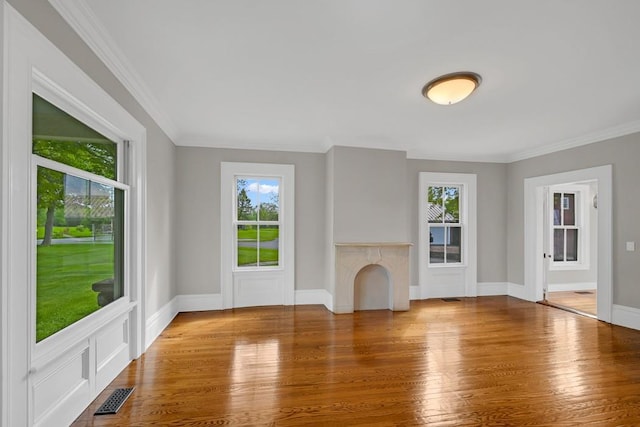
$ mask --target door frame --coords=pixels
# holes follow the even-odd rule
[[[597,319],[610,323],[612,310],[612,169],[611,165],[595,167],[524,179],[524,232],[524,298],[530,301],[541,301],[543,297],[543,283],[544,265],[543,261],[544,245],[543,200],[545,187],[573,182],[598,181],[598,211],[597,226],[598,230],[597,245]]]
[[[280,234],[283,244],[283,252],[280,257],[282,268],[277,270],[283,275],[283,282],[282,305],[294,305],[295,285],[295,165],[280,164],[221,162],[220,197],[220,231],[221,235],[220,244],[220,283],[223,309],[234,308],[234,272],[233,265],[235,252],[233,248],[234,236],[233,224],[235,181],[235,176],[252,176],[277,177],[281,178],[281,189],[280,212],[282,224]],[[247,273],[253,283],[260,281],[261,271],[252,271]]]

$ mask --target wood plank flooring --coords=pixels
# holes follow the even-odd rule
[[[597,291],[593,290],[585,294],[580,294],[573,291],[549,292],[547,295],[547,301],[553,304],[557,304],[584,312],[585,313],[596,315],[597,313]]]
[[[640,425],[640,331],[614,326],[561,310],[508,297],[481,297],[452,302],[437,300],[413,301],[409,312],[366,311],[336,316],[321,306],[253,308],[180,314],[139,360],[133,362],[76,421],[74,426],[127,426],[150,425],[175,426],[229,425],[258,426],[391,426],[395,425],[464,426],[588,425],[599,426]],[[137,387],[118,414],[95,417],[91,415],[115,387]]]

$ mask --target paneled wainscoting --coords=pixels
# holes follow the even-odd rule
[[[504,296],[491,296],[448,302],[438,299],[411,302],[411,309],[405,313],[382,310],[335,315],[322,306],[265,307],[179,314],[141,358],[130,364],[73,425],[79,426],[118,425],[426,425],[635,425],[640,425],[640,331],[615,326],[553,308]],[[117,415],[94,417],[93,413],[114,388],[136,386],[136,390]]]

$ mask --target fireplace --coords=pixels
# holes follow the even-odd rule
[[[395,311],[405,311],[409,309],[409,257],[410,243],[336,243],[335,248],[335,279],[333,297],[333,312],[338,313],[351,313],[356,309],[361,310],[385,308]]]

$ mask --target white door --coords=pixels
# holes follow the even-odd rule
[[[423,172],[420,176],[420,224],[419,263],[421,298],[473,296],[477,295],[476,245],[476,174],[431,173]]]
[[[221,283],[224,308],[271,305],[293,305],[294,298],[294,165],[239,163],[224,162],[221,166],[221,273]]]

